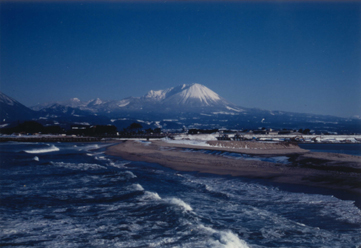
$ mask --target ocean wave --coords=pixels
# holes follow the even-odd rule
[[[179,237],[173,237],[171,238],[164,238],[158,241],[154,241],[150,243],[149,242],[149,247],[161,247],[165,245],[169,245],[173,244],[179,240]],[[174,246],[177,247],[179,246]]]
[[[145,190],[143,199],[146,198],[144,199],[156,200],[160,200],[162,199],[159,195],[158,193],[146,191]]]
[[[107,160],[109,159],[105,158],[105,156],[96,156],[95,159],[98,160]]]
[[[38,149],[52,146],[42,143],[33,145],[25,144],[17,145],[10,150],[9,165],[27,165],[2,168],[3,174],[2,179],[8,190],[1,192],[5,204],[2,210],[4,228],[0,232],[0,239],[6,241],[8,246],[64,247],[74,243],[82,247],[180,247],[184,248],[203,247],[223,248],[238,247],[356,247],[360,245],[361,212],[353,202],[326,195],[284,191],[281,186],[257,180],[233,177],[171,171],[149,166],[125,167],[129,162],[136,166],[138,162],[131,162],[91,151],[77,152],[83,145],[78,143],[75,149],[71,143],[57,145],[61,152],[55,153],[56,157],[43,154],[25,154],[24,150]],[[33,161],[37,158],[42,158],[41,163]],[[105,159],[95,160],[103,155]]]
[[[205,231],[212,236],[212,239],[208,240],[208,242],[207,246],[221,248],[219,247],[230,248],[249,248],[249,247],[245,241],[240,239],[237,235],[230,231],[218,231],[200,224],[198,228],[204,231]]]
[[[49,146],[51,147],[38,149],[28,150],[24,150],[24,152],[33,154],[40,153],[45,153],[57,151],[61,150],[57,147],[53,145]]]
[[[143,191],[144,191],[144,189],[141,185],[137,183],[138,184],[133,184],[127,188],[128,190]]]
[[[136,174],[135,176],[131,171],[125,171],[126,176],[130,179],[133,178],[137,178]]]
[[[174,198],[169,198],[163,199],[167,202],[172,204],[177,205],[183,208],[188,211],[192,211],[193,210],[191,206],[190,205],[186,203],[182,200],[178,198],[172,197]]]
[[[51,162],[51,164],[57,167],[61,167],[74,170],[92,170],[103,169],[107,169],[107,167],[98,164],[82,163],[75,163],[57,162]]]
[[[79,146],[81,145],[75,146],[73,148],[78,150],[79,151],[84,151],[89,152],[110,146],[110,144],[86,144],[88,145]],[[102,153],[98,153],[96,154],[100,154]]]
[[[110,166],[121,169],[128,168],[124,165],[126,165],[130,163],[129,161],[125,162],[116,162],[118,163],[110,162],[109,164]]]

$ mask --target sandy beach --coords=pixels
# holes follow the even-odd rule
[[[215,146],[197,146],[159,141],[144,142],[134,141],[124,141],[122,143],[109,147],[106,153],[115,156],[119,156],[125,159],[135,161],[143,161],[153,163],[157,163],[163,166],[171,168],[178,171],[185,171],[237,176],[252,178],[265,179],[279,183],[295,184],[327,188],[333,189],[344,190],[361,195],[361,158],[356,156],[341,154],[319,153],[311,152],[302,149],[295,145],[285,144],[281,143],[267,144],[255,142],[247,142],[247,149],[244,148],[244,143],[232,144],[226,141],[211,141],[210,144]],[[187,148],[195,149],[224,151],[247,154],[254,156],[267,158],[277,156],[285,156],[289,158],[290,163],[286,164],[251,160],[239,159],[211,154],[206,154],[199,152],[184,152]]]

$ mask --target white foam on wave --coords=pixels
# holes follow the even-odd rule
[[[39,157],[36,156],[32,159],[35,161],[39,161]]]
[[[324,207],[320,212],[322,216],[331,216],[337,220],[340,221],[352,224],[357,224],[361,223],[361,210],[355,206],[353,201],[349,201],[341,200],[337,198],[333,198],[336,200],[333,202],[329,202],[326,204],[323,203],[323,205],[332,206],[332,208],[328,207]]]
[[[230,231],[217,231],[209,227],[205,227],[204,225],[200,224],[198,228],[205,231],[212,236],[213,239],[208,240],[208,245],[206,246],[221,248],[221,247],[226,248],[249,248],[248,244],[243,240],[239,239],[238,235],[237,235]]]
[[[67,211],[69,209],[67,208],[58,208],[60,209],[56,209],[52,212],[55,213],[62,213]]]
[[[163,247],[165,245],[170,245],[174,243],[179,240],[179,237],[173,237],[171,238],[164,238],[158,241],[154,241],[150,243],[149,242],[149,247]],[[174,247],[179,247],[177,246],[171,246]]]
[[[137,178],[136,174],[135,176],[131,171],[125,171],[126,175],[130,178]]]
[[[92,144],[88,145],[75,147],[76,148],[80,151],[90,151],[99,149],[104,148],[111,145],[112,144]]]
[[[231,180],[227,180],[219,178],[211,179],[196,178],[190,175],[184,175],[185,178],[193,179],[185,181],[188,184],[209,184],[216,192],[225,193],[229,196],[229,202],[246,202],[241,208],[237,208],[238,204],[228,204],[224,206],[220,206],[224,213],[232,213],[236,223],[242,226],[242,220],[256,220],[263,223],[258,229],[265,240],[272,240],[276,242],[282,242],[285,238],[289,238],[288,233],[297,232],[303,233],[307,240],[296,236],[290,235],[294,242],[304,242],[321,246],[321,242],[326,248],[331,244],[335,247],[343,243],[352,244],[352,234],[336,237],[334,236],[336,232],[325,230],[322,222],[320,222],[321,227],[317,227],[318,223],[310,225],[309,222],[300,221],[289,217],[289,213],[298,211],[300,208],[302,213],[303,209],[312,209],[312,216],[318,217],[346,223],[359,225],[361,222],[361,211],[355,205],[353,201],[346,201],[327,195],[286,192],[276,187],[254,183],[244,182],[235,179]],[[197,214],[203,214],[203,209],[197,207]],[[268,209],[264,209],[263,204],[267,202]],[[323,242],[319,241],[322,236]],[[248,206],[250,200],[252,203]],[[246,234],[249,231],[245,230]]]
[[[159,200],[163,199],[158,195],[158,193],[146,191],[144,193],[144,197],[152,200]]]
[[[103,156],[96,156],[95,159],[98,160],[109,160]]]
[[[57,167],[61,167],[74,170],[92,170],[103,169],[107,169],[107,167],[98,164],[82,163],[74,163],[56,162],[51,162],[51,164]]]
[[[125,162],[121,162],[113,163],[115,162],[110,162],[109,165],[113,167],[119,168],[121,169],[126,168],[128,167],[124,166],[130,163],[129,161]]]
[[[134,184],[132,184],[130,185],[125,188],[127,191],[132,191],[130,192],[137,191],[144,191],[144,189],[140,184],[136,183]]]
[[[174,198],[169,198],[163,199],[169,203],[180,206],[181,207],[188,211],[192,211],[193,210],[191,206],[190,205],[186,203],[182,200],[178,198],[176,198],[172,197]]]
[[[49,146],[51,147],[38,149],[28,150],[23,150],[27,153],[33,154],[40,153],[45,153],[57,151],[61,150],[57,147],[53,145]]]
[[[144,191],[144,188],[139,184],[133,184],[132,187],[134,190],[139,191]]]

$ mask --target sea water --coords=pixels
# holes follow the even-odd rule
[[[339,153],[357,156],[361,156],[361,144],[359,143],[342,143],[344,144],[336,143],[326,143],[320,144],[316,143],[306,144],[308,143],[304,144],[299,144],[299,146],[303,149],[309,150],[315,152],[316,152]]]
[[[361,243],[361,212],[352,201],[339,199],[330,195],[325,195],[286,191],[272,184],[243,178],[194,173],[179,172],[150,163],[126,161],[120,158],[108,156],[103,153],[107,144],[54,143],[56,144],[7,142],[0,144],[1,158],[1,166],[0,245],[5,247],[193,247],[358,247]]]

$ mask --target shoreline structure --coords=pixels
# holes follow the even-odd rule
[[[164,137],[159,137],[155,134],[137,135],[126,137],[110,135],[100,136],[81,136],[60,134],[60,135],[43,134],[27,135],[4,135],[0,134],[0,142],[14,141],[29,142],[92,142],[105,141],[128,140],[136,140],[145,139],[158,140]],[[299,143],[324,144],[333,143],[348,144],[361,143],[361,135],[309,135],[287,134],[283,135],[277,134],[244,134],[240,135],[247,141],[255,140],[262,142],[280,142],[290,140],[294,140]],[[189,135],[168,133],[163,136],[173,138],[176,136],[188,139]],[[216,136],[220,136],[219,132],[218,134],[206,135],[212,140],[217,140]],[[202,133],[200,136],[204,136]],[[196,134],[191,136],[197,136]]]
[[[207,173],[222,175],[238,176],[257,179],[265,179],[272,182],[290,184],[301,185],[348,191],[356,194],[361,198],[361,158],[353,155],[312,152],[300,148],[296,145],[287,143],[269,143],[242,141],[208,141],[205,146],[201,146],[162,141],[158,140],[149,142],[133,141],[129,140],[107,148],[106,154],[121,157],[126,160],[141,161],[158,164],[179,171]],[[241,159],[198,152],[196,150],[208,150],[247,154],[247,155],[268,158],[278,156],[284,156],[288,158],[289,163],[285,164],[279,163]],[[196,152],[185,152],[185,149],[192,149]]]

